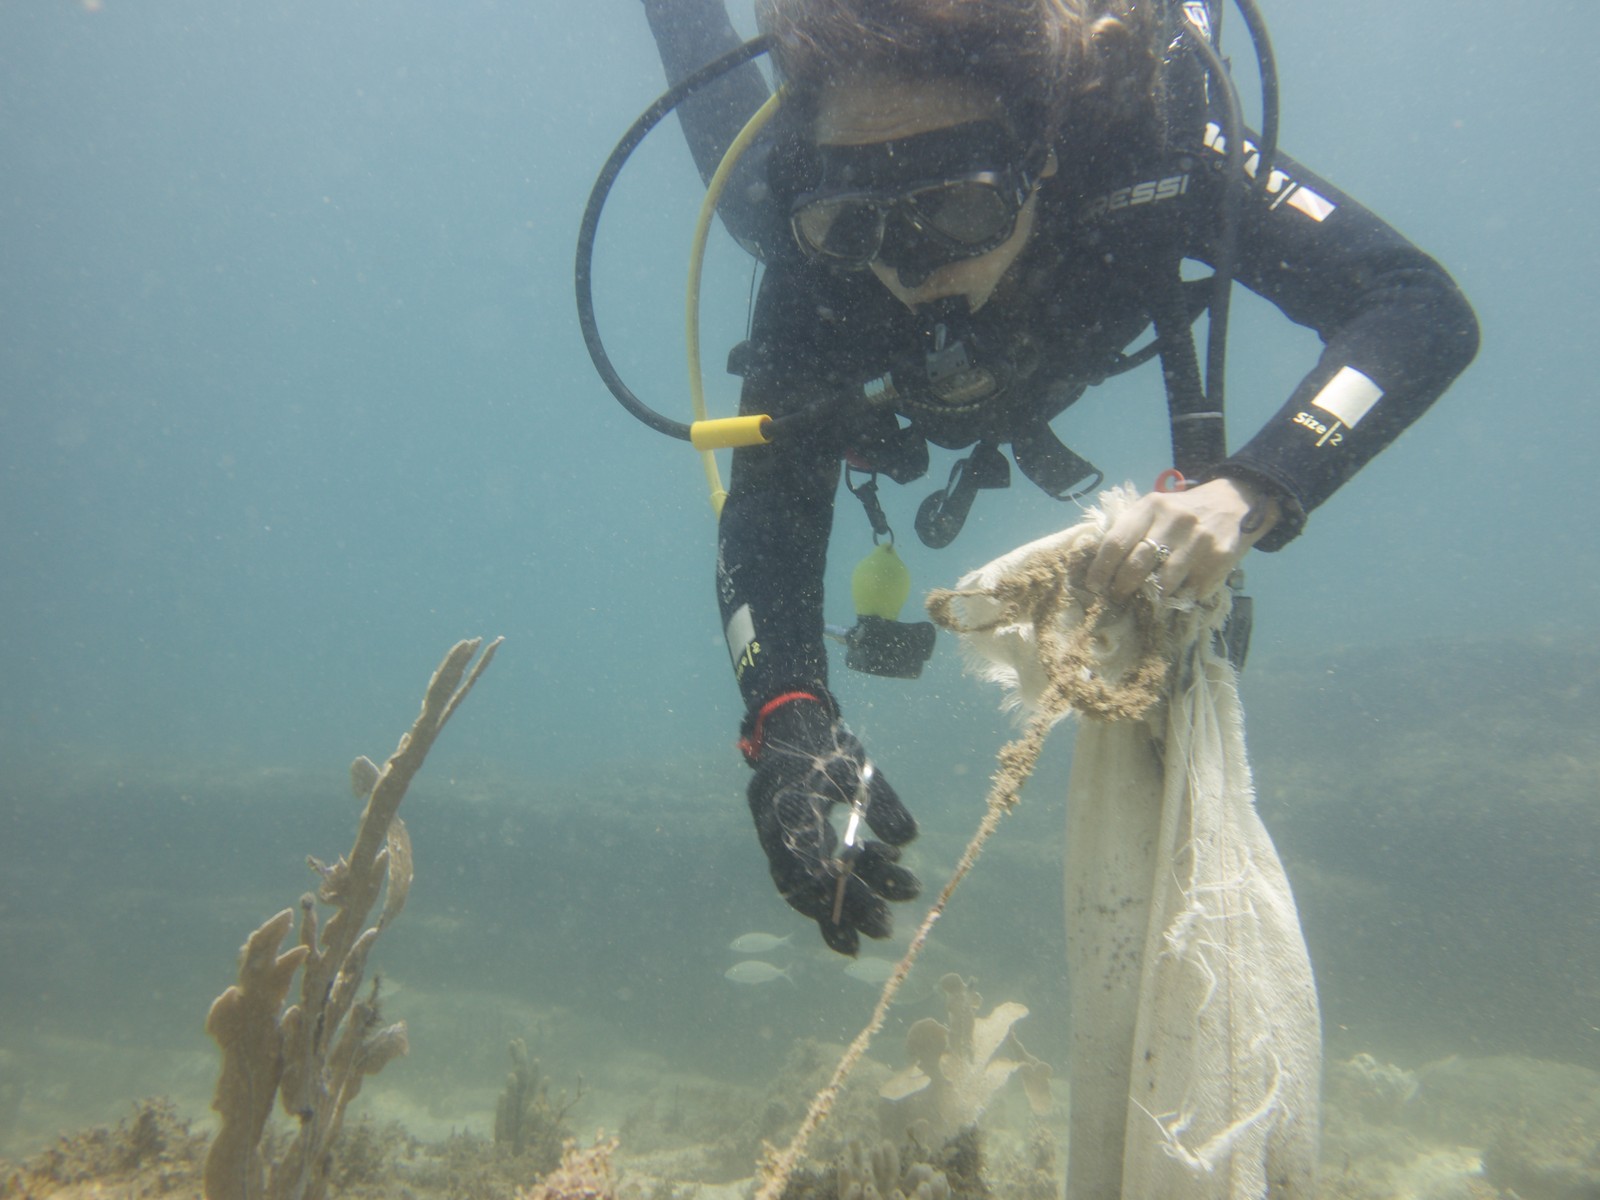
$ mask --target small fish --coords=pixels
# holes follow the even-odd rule
[[[789,942],[793,934],[779,936],[761,932],[749,932],[735,938],[727,947],[731,951],[742,954],[763,954]]]
[[[898,964],[894,961],[881,957],[865,956],[853,960],[843,969],[846,975],[861,982],[877,986],[884,984],[889,978]]]
[[[732,982],[751,985],[763,984],[782,978],[794,983],[789,968],[780,969],[767,962],[756,960],[744,960],[734,965],[724,972],[724,977]]]

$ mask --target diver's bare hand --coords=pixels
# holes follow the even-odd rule
[[[1277,499],[1243,481],[1224,477],[1175,493],[1152,492],[1143,496],[1113,522],[1091,563],[1086,582],[1090,592],[1108,593],[1114,601],[1127,600],[1152,574],[1161,590],[1171,593],[1181,589],[1203,596],[1221,584],[1251,546],[1269,531],[1278,518]]]

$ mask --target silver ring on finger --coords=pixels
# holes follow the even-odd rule
[[[1155,561],[1151,569],[1152,573],[1160,569],[1170,557],[1172,552],[1170,547],[1147,537],[1141,540],[1140,544],[1149,546],[1155,552]]]

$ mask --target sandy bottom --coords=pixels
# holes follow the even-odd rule
[[[672,1069],[663,1059],[616,1044],[582,1080],[541,1079],[519,1147],[495,1139],[495,1087],[433,1091],[404,1061],[361,1095],[334,1155],[332,1195],[401,1196],[414,1200],[535,1196],[542,1200],[612,1194],[630,1200],[748,1195],[763,1140],[783,1144],[843,1047],[809,1039],[793,1044],[783,1067],[766,1088],[742,1087]],[[1572,1200],[1600,1196],[1600,1072],[1518,1056],[1446,1059],[1411,1069],[1359,1055],[1329,1064],[1321,1195],[1332,1200]],[[128,1104],[116,1120],[40,1139],[12,1160],[0,1160],[0,1197],[199,1196],[205,1151],[215,1124],[204,1103],[215,1062],[200,1054],[175,1057],[85,1039],[38,1046],[23,1064],[14,1052],[0,1063],[12,1123],[31,1127],[90,1099],[78,1084],[85,1063],[99,1063],[102,1078],[125,1079],[145,1069],[167,1095]],[[898,1175],[913,1182],[937,1171],[952,1195],[1048,1200],[1062,1195],[1068,1090],[1057,1080],[1055,1111],[1037,1118],[1010,1088],[997,1095],[976,1129],[935,1147],[906,1137],[892,1106],[875,1094],[893,1066],[868,1060],[813,1143],[813,1153],[787,1195],[821,1199],[839,1196],[870,1150],[898,1142]],[[288,1122],[280,1119],[265,1140],[269,1159],[288,1145]],[[53,1063],[61,1069],[59,1089],[32,1073]],[[588,1153],[559,1167],[561,1143]]]

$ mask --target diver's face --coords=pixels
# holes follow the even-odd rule
[[[1004,121],[1004,114],[995,101],[962,80],[920,80],[861,76],[824,90],[813,130],[818,145],[868,145],[985,120]],[[910,308],[958,294],[966,297],[974,312],[986,302],[1023,249],[1033,229],[1037,200],[1036,189],[1022,206],[1010,237],[992,250],[939,267],[913,288],[905,285],[896,269],[876,260],[869,267],[888,290]],[[1053,174],[1054,158],[1043,174]]]

